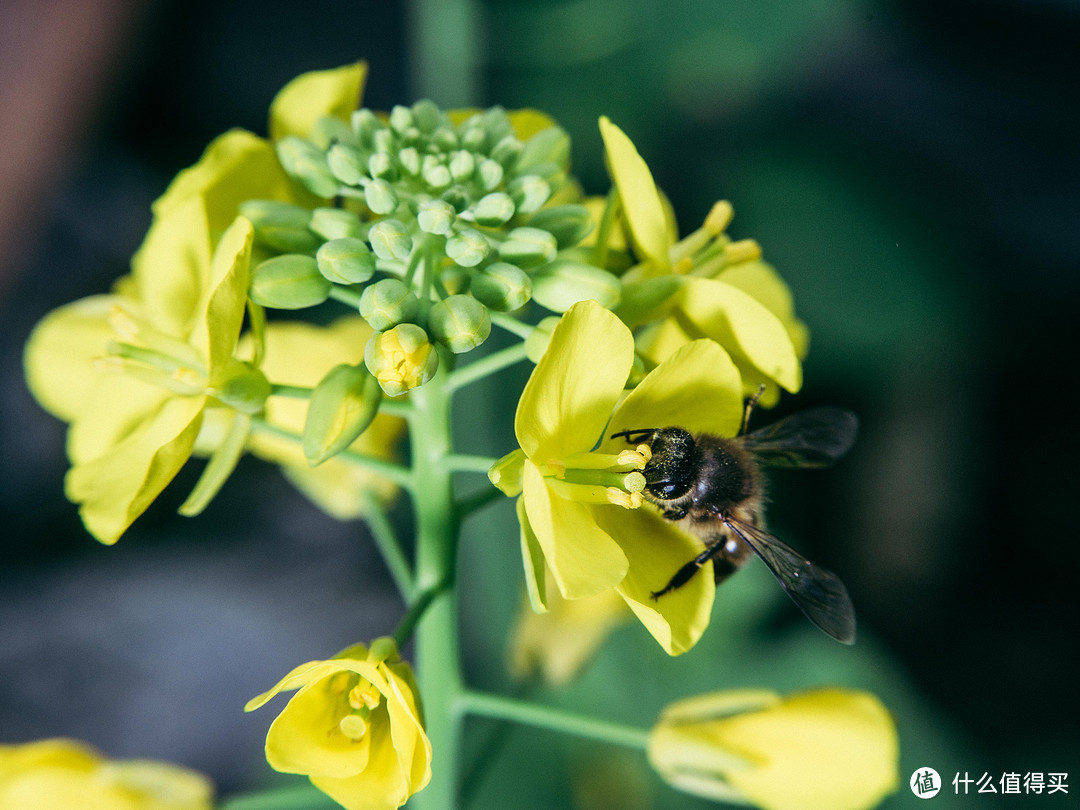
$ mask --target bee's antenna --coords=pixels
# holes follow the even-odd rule
[[[746,434],[750,417],[753,410],[756,406],[765,389],[765,384],[759,384],[757,391],[748,399],[745,406],[742,424],[739,435]]]
[[[628,443],[634,443],[633,436],[640,434],[644,437],[644,435],[654,433],[659,429],[653,429],[644,429],[628,430],[615,433],[610,436],[612,439],[625,436]]]

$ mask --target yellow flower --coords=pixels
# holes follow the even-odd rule
[[[256,431],[250,438],[248,448],[256,456],[281,465],[284,475],[322,510],[341,520],[355,519],[367,513],[369,501],[386,502],[392,500],[399,490],[395,484],[367,469],[338,457],[331,458],[312,468],[298,442],[269,432]],[[270,322],[265,333],[265,354],[261,368],[276,383],[312,387],[331,369],[341,363],[357,364],[363,361],[363,349],[373,330],[358,316],[344,316],[326,327],[299,322]],[[404,419],[379,413],[371,424],[349,447],[350,451],[391,460],[405,429]],[[275,396],[267,401],[264,418],[271,425],[297,435],[303,431],[307,410],[307,400]]]
[[[627,136],[606,118],[599,119],[612,180],[619,192],[625,220],[640,263],[623,274],[624,299],[654,301],[648,289],[663,291],[653,306],[620,312],[634,327],[659,318],[660,322],[638,334],[638,349],[653,362],[658,362],[692,339],[706,338],[718,342],[729,353],[742,374],[745,393],[753,393],[762,382],[766,387],[765,404],[777,399],[778,386],[795,393],[802,385],[800,357],[805,356],[807,333],[805,326],[795,317],[788,288],[771,267],[760,261],[760,248],[751,240],[733,242],[723,233],[732,215],[731,204],[721,201],[715,205],[700,228],[679,241],[675,222],[645,163]],[[656,279],[668,276],[679,283],[657,287]]]
[[[392,639],[384,638],[374,641],[369,651],[362,644],[350,647],[331,660],[309,662],[294,669],[272,689],[248,702],[244,711],[256,710],[282,690],[298,690],[271,726],[265,743],[268,763],[278,771],[308,775],[313,785],[349,810],[384,810],[399,807],[430,781],[431,746],[424,730],[419,700],[409,665],[400,659]]]
[[[212,252],[203,200],[192,198],[156,219],[133,262],[133,273],[118,284],[119,293],[82,299],[51,312],[34,330],[25,349],[25,368],[30,388],[45,408],[70,423],[67,449],[72,465],[65,482],[67,498],[78,504],[86,528],[102,543],[113,544],[158,495],[190,457],[206,405],[226,403],[237,418],[228,440],[231,454],[242,445],[247,415],[259,409],[270,388],[259,372],[233,358],[245,309],[252,230],[246,219],[236,219]],[[186,506],[191,510],[204,503],[229,472],[219,464],[212,468],[216,481],[199,488]]]
[[[692,341],[658,366],[617,406],[633,362],[633,338],[624,324],[593,301],[575,304],[563,317],[522,393],[514,422],[520,448],[494,465],[488,476],[508,495],[522,494],[517,504],[527,583],[534,608],[543,611],[546,568],[564,597],[574,600],[614,588],[669,654],[680,654],[694,645],[708,623],[715,588],[708,572],[660,600],[651,597],[675,571],[702,549],[699,541],[679,530],[642,501],[644,457],[620,439],[605,438],[593,452],[601,435],[677,424],[689,430],[733,435],[739,427],[742,409],[740,375],[724,351],[711,341]]]
[[[145,760],[108,761],[84,743],[65,739],[49,739],[18,745],[0,745],[0,808],[7,810],[70,810],[75,807],[81,810],[212,810],[212,783],[199,773],[167,763]]]
[[[894,721],[876,697],[867,693],[835,689],[821,689],[785,697],[763,689],[712,693],[670,704],[650,733],[648,753],[651,764],[669,784],[683,791],[718,800],[752,804],[767,810],[861,810],[875,806],[897,785],[898,745]]]
[[[626,605],[615,590],[604,591],[595,596],[574,600],[563,599],[556,589],[548,591],[546,600],[547,612],[536,613],[527,602],[520,611],[512,634],[509,667],[512,674],[521,680],[535,674],[552,686],[563,686],[574,679],[613,630],[630,618]]]

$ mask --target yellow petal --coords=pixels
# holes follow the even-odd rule
[[[105,454],[136,431],[173,396],[170,392],[121,373],[99,373],[98,380],[85,399],[77,416],[72,420],[67,439],[67,453],[72,464],[85,463]]]
[[[597,525],[591,512],[585,504],[564,499],[550,492],[536,466],[530,463],[525,465],[523,498],[528,519],[558,587],[566,598],[574,599],[592,595],[616,585],[625,577],[628,565],[626,557],[615,541]]]
[[[618,587],[618,591],[638,618],[669,655],[679,655],[694,646],[709,623],[715,591],[711,565],[707,565],[685,585],[657,599],[651,598],[653,593],[663,588],[679,568],[703,551],[702,542],[682,531],[650,509],[624,510],[617,507],[595,506],[593,511],[598,524],[619,543],[629,563],[627,575]]]
[[[243,217],[237,217],[224,233],[213,254],[207,287],[208,299],[205,305],[205,313],[192,336],[192,344],[202,349],[209,360],[209,378],[212,385],[219,382],[219,375],[226,367],[236,348],[245,311],[250,275],[250,260],[253,231],[251,223]]]
[[[659,193],[648,167],[628,137],[606,117],[600,117],[599,124],[606,151],[609,171],[618,190],[634,241],[645,258],[661,271],[666,271],[670,265],[669,252],[674,241]]]
[[[548,348],[534,370],[521,396],[515,418],[515,430],[520,445],[526,454],[542,463],[593,449],[625,384],[633,362],[633,339],[631,333],[615,316],[591,300],[574,305],[563,317],[553,334]]]
[[[802,378],[801,365],[787,331],[777,317],[745,292],[723,282],[710,279],[693,279],[682,289],[679,300],[681,311],[700,337],[707,337],[720,343],[738,363],[744,361],[792,393],[801,387]]]
[[[24,348],[24,367],[28,385],[33,395],[48,412],[65,421],[71,421],[82,408],[101,374],[91,361],[105,355],[108,341],[115,337],[107,321],[109,311],[122,300],[119,296],[99,295],[81,299],[53,310],[35,326]]]
[[[155,217],[165,216],[192,196],[202,197],[212,238],[216,238],[236,217],[240,203],[249,199],[266,199],[292,201],[299,195],[307,199],[303,192],[298,191],[281,168],[272,145],[266,140],[244,130],[232,129],[212,141],[196,164],[180,172],[153,206]]]
[[[277,140],[290,135],[308,138],[319,117],[330,116],[347,121],[350,115],[359,105],[366,74],[366,63],[358,62],[334,69],[305,73],[290,81],[276,96],[271,104],[269,129],[271,138]]]
[[[739,263],[725,269],[720,275],[718,279],[751,295],[777,317],[785,327],[792,342],[798,357],[805,358],[809,341],[809,333],[805,324],[796,317],[792,293],[786,283],[772,266],[762,261],[749,261]]]
[[[204,401],[201,397],[173,397],[167,401],[134,432],[103,455],[72,467],[64,481],[68,499],[80,504],[80,514],[88,531],[104,544],[112,544],[150,504],[172,479],[190,456],[199,427],[199,416]]]
[[[627,397],[614,414],[608,434],[631,430],[677,426],[693,432],[708,432],[731,437],[738,432],[743,414],[742,382],[738,371],[725,350],[711,340],[697,340],[686,344],[657,366]],[[608,452],[616,452],[626,448],[625,437],[614,440],[607,438],[601,448]]]

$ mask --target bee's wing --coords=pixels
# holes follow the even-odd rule
[[[763,465],[777,467],[813,468],[829,466],[846,453],[854,443],[858,430],[858,419],[850,410],[833,407],[820,407],[799,412],[750,433],[742,438],[744,445]]]
[[[729,517],[724,520],[725,525],[750,546],[765,563],[794,602],[817,627],[835,639],[845,644],[853,644],[855,639],[855,617],[853,605],[844,585],[835,574],[810,562],[769,533],[743,521]]]

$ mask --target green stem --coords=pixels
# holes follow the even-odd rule
[[[310,397],[313,391],[312,387],[281,384],[272,384],[270,395],[277,396],[306,399]]]
[[[463,472],[473,472],[487,474],[488,470],[499,460],[497,458],[485,456],[460,454],[452,454],[446,457],[446,462],[452,471]]]
[[[523,339],[528,337],[535,328],[532,324],[525,323],[507,314],[493,311],[489,313],[493,324]]]
[[[643,750],[647,749],[649,731],[645,729],[599,719],[551,707],[498,695],[470,690],[461,695],[462,708],[467,713],[476,715],[508,720],[523,724],[637,749]]]
[[[399,649],[405,645],[411,637],[419,620],[427,610],[431,603],[446,587],[446,583],[440,583],[422,592],[412,603],[407,612],[399,622],[393,633],[393,637]]]
[[[358,311],[361,294],[361,291],[351,287],[335,284],[331,286],[330,297],[331,298],[352,308]]]
[[[410,564],[392,526],[384,508],[377,498],[369,495],[366,499],[364,518],[386,565],[399,591],[407,602],[413,596],[413,575]]]
[[[446,385],[446,375],[436,374],[432,380],[409,393],[417,416],[412,423],[411,438],[417,524],[416,593],[433,593],[416,627],[417,681],[424,705],[425,729],[433,747],[432,781],[413,800],[414,807],[435,810],[453,810],[457,805],[457,782],[462,716],[457,708],[464,685],[461,671],[457,619],[457,597],[454,585],[459,525],[454,504],[451,467],[446,461],[451,455],[450,391]]]
[[[450,373],[447,383],[449,390],[456,390],[482,379],[520,361],[526,357],[525,342],[519,342],[472,362],[465,366],[457,369]]]

